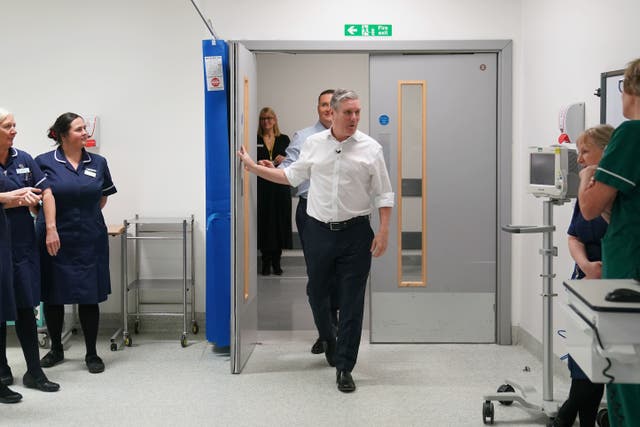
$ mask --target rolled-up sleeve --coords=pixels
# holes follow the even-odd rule
[[[376,154],[374,162],[373,161],[371,170],[372,176],[372,194],[375,208],[386,207],[394,207],[394,193],[392,189],[387,169],[385,163],[382,151],[380,148]]]

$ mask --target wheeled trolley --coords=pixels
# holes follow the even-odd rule
[[[125,230],[122,247],[123,309],[122,339],[125,346],[131,346],[133,342],[129,329],[129,317],[134,316],[133,330],[136,335],[141,330],[141,318],[148,316],[182,317],[183,321],[180,343],[182,347],[187,347],[187,333],[198,334],[199,328],[195,315],[195,279],[194,240],[194,215],[184,218],[161,218],[141,217],[137,215],[134,218],[123,222]],[[181,259],[167,255],[171,252],[170,242],[181,248]],[[157,298],[161,292],[165,298],[165,290],[167,294],[180,294],[180,301]],[[111,339],[111,350],[118,350],[118,330]],[[133,296],[133,305],[129,302]],[[180,304],[181,310],[175,309]],[[133,277],[129,271],[134,271]]]

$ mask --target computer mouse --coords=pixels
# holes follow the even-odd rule
[[[640,303],[640,292],[632,289],[626,288],[618,288],[608,293],[605,297],[606,301],[623,303],[636,302]]]

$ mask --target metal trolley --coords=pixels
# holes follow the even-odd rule
[[[123,299],[122,303],[123,325],[111,338],[111,351],[118,350],[118,337],[121,332],[124,346],[131,346],[133,341],[129,331],[129,316],[135,316],[133,331],[138,335],[141,325],[141,316],[170,316],[183,318],[183,325],[180,341],[183,348],[187,346],[188,323],[192,333],[197,335],[199,328],[195,315],[195,279],[194,240],[194,215],[184,218],[163,218],[141,217],[137,215],[134,218],[123,222],[125,232],[122,237],[122,246],[121,255]],[[160,245],[168,241],[178,241],[182,245],[181,275],[176,274],[170,278],[153,276],[151,267],[145,274],[153,277],[141,277],[141,255],[144,244],[151,246],[153,241]],[[146,290],[181,291],[181,301],[161,301],[144,299]],[[173,307],[182,304],[182,310],[159,310],[158,307]],[[131,293],[135,302],[133,311],[129,310]],[[130,270],[136,271],[131,278]],[[144,309],[145,305],[155,309]],[[190,308],[190,318],[186,315]],[[132,255],[128,254],[132,248]]]

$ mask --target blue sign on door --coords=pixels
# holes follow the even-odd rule
[[[384,126],[388,125],[389,121],[389,116],[384,114],[379,116],[379,123]]]

